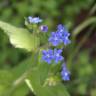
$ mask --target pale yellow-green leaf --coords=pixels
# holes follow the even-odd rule
[[[13,45],[17,48],[23,48],[29,51],[35,50],[38,46],[39,44],[39,38],[36,36],[35,36],[26,30],[27,29],[19,28],[15,27],[7,23],[0,21],[0,27],[3,31],[4,29],[4,31],[9,37],[9,39],[12,45]]]

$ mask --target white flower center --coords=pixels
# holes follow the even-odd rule
[[[48,53],[47,55],[48,59],[50,56]]]

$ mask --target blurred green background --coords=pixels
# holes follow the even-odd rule
[[[86,23],[86,20],[90,20],[90,18],[95,18],[95,22],[96,20],[96,1],[94,0],[0,0],[0,20],[4,21],[16,26],[20,27],[24,27],[24,17],[30,16],[38,16],[43,19],[44,19],[44,24],[48,25],[50,30],[56,29],[57,24],[61,23],[66,25],[72,35],[71,36],[72,44],[71,44],[64,50],[64,54],[67,60],[68,66],[71,72],[71,79],[69,83],[65,82],[66,88],[67,86],[68,91],[71,95],[72,96],[96,96],[96,22],[88,25],[89,26],[85,26],[86,24],[83,24],[84,21]],[[9,88],[11,82],[17,78],[15,77],[14,79],[13,77],[10,70],[15,70],[19,65],[17,76],[18,78],[19,70],[20,72],[23,70],[21,62],[23,61],[31,55],[19,49],[15,49],[10,43],[7,36],[2,32],[4,31],[0,29],[0,96],[2,96],[2,93],[6,93],[8,88]],[[18,88],[14,91],[12,96],[33,96],[29,90],[30,89],[27,89],[25,85],[24,85],[19,88]],[[80,25],[85,27],[80,30],[74,37],[74,31]]]

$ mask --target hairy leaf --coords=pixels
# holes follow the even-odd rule
[[[34,50],[38,47],[39,43],[39,40],[37,36],[35,36],[27,31],[26,29],[20,28],[15,27],[7,23],[0,21],[0,27],[3,31],[4,29],[4,31],[9,37],[9,39],[12,45],[13,45],[17,48],[23,48],[29,51]]]

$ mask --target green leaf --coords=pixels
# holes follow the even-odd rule
[[[31,82],[35,95],[36,93],[36,96],[70,96],[66,89],[64,85],[62,84],[61,83],[54,86],[46,86],[48,85],[45,86],[41,85],[40,82],[39,74],[36,72],[32,75],[32,81],[31,79],[32,84]],[[43,74],[42,73],[42,75],[43,75]]]
[[[24,83],[20,85],[11,93],[11,96],[26,96],[28,94],[29,90],[27,86],[26,87],[25,83]]]
[[[42,56],[39,54],[38,58],[40,59],[38,64],[38,68],[35,69],[35,71],[34,69],[30,75],[31,76],[27,79],[29,79],[32,86],[33,91],[36,96],[70,96],[66,89],[66,88],[63,83],[57,82],[57,84],[53,86],[51,86],[45,85],[46,80],[50,77],[49,74],[51,73],[49,73],[51,69],[51,65],[48,64],[44,62],[42,62],[39,56]]]
[[[7,90],[11,84],[13,76],[13,74],[8,70],[0,70],[0,96],[4,96],[2,95],[5,91],[6,90]]]
[[[28,77],[31,73],[30,69],[32,69],[36,66],[35,61],[35,56],[33,53],[31,57],[30,55],[30,57],[26,59],[15,67],[13,68],[11,69],[13,70],[8,71],[4,70],[6,71],[0,71],[0,88],[1,92],[0,90],[0,96],[18,96],[18,94],[21,96],[25,96],[25,94],[27,94],[29,90],[27,86],[25,85],[24,80],[24,79]],[[36,61],[38,61],[37,58]]]
[[[35,55],[33,53],[32,56],[29,57],[19,64],[17,65],[19,66],[14,67],[12,70],[13,74],[14,72],[14,77],[15,79],[21,77],[23,74],[31,69],[32,69],[36,66],[35,59]],[[37,61],[38,61],[38,60],[37,59]]]
[[[49,74],[48,73],[48,72],[50,68],[49,66],[51,66],[45,63],[45,66],[44,63],[41,63],[41,67],[39,64],[39,66],[36,70],[32,71],[31,77],[28,79],[32,82],[31,83],[34,93],[35,94],[37,95],[35,96],[70,96],[66,89],[66,88],[63,83],[57,83],[56,85],[52,86],[45,85],[44,87],[44,83],[46,79],[47,79]]]
[[[3,31],[4,29],[4,31],[9,37],[9,39],[12,45],[13,45],[17,48],[23,48],[29,51],[35,50],[38,46],[39,44],[39,38],[36,36],[35,36],[26,30],[27,29],[19,28],[15,27],[7,23],[0,21],[0,27]]]
[[[70,96],[65,87],[63,83],[59,83],[61,84],[57,84],[57,85],[52,87],[48,87],[47,91],[48,90],[51,90],[49,91],[55,95],[52,96]]]

